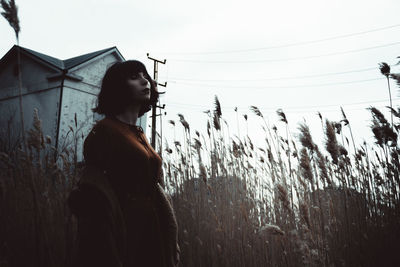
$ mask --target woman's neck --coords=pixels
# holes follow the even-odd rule
[[[136,105],[129,106],[123,113],[122,113],[115,116],[117,119],[125,123],[132,125],[136,125],[137,119],[138,119],[138,115],[140,108],[140,106]]]

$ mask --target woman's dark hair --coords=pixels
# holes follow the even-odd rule
[[[150,83],[150,100],[146,103],[143,104],[139,112],[138,117],[140,117],[151,109],[153,103],[157,103],[159,96],[155,82],[152,80],[147,71],[144,64],[136,60],[130,60],[123,62],[117,62],[108,68],[103,78],[100,92],[97,99],[97,106],[91,111],[108,116],[114,116],[124,112],[127,107],[131,104],[131,99],[129,91],[127,89],[127,81],[128,77],[135,75],[141,72]]]

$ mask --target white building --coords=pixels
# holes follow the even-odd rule
[[[95,107],[97,96],[100,90],[102,78],[107,68],[116,61],[126,61],[115,46],[110,48],[62,60],[15,45],[0,59],[0,137],[7,140],[6,149],[14,149],[21,139],[21,127],[19,104],[18,67],[18,49],[20,53],[22,86],[22,97],[25,132],[32,127],[34,110],[37,109],[42,123],[43,134],[51,137],[52,145],[59,148],[75,146],[77,153],[77,162],[82,161],[82,147],[83,141],[95,121],[102,117],[92,112],[91,108]],[[138,119],[138,124],[145,130],[147,115]],[[75,115],[77,120],[75,124]]]

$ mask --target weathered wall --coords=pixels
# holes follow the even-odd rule
[[[113,52],[91,60],[69,70],[69,73],[84,78],[81,81],[69,78],[58,77],[50,80],[46,77],[59,73],[59,70],[41,64],[26,55],[21,54],[22,78],[22,99],[24,115],[25,131],[33,126],[33,109],[37,108],[42,124],[43,134],[51,137],[52,145],[56,143],[58,124],[58,118],[60,113],[60,126],[58,134],[58,148],[60,152],[65,146],[77,150],[76,158],[78,162],[83,161],[82,148],[83,142],[95,122],[104,117],[94,113],[90,110],[95,107],[97,96],[100,90],[101,81],[108,67],[121,58]],[[16,56],[0,71],[0,136],[4,138],[11,134],[11,139],[9,139],[10,147],[17,142],[20,137],[20,121],[18,81],[16,69]],[[137,120],[139,125],[146,131],[147,114]],[[77,120],[75,124],[75,113]]]
[[[56,81],[49,81],[46,76],[59,72],[59,71],[50,67],[47,67],[42,64],[40,64],[29,56],[25,55],[21,52],[21,65],[22,87],[22,94],[32,93],[36,91],[41,90],[52,88],[58,85]],[[17,58],[15,57],[5,66],[1,69],[0,74],[0,99],[3,99],[19,95],[18,82],[17,62]]]
[[[57,118],[56,114],[60,86],[57,81],[48,81],[47,76],[56,73],[57,71],[39,64],[31,58],[22,54],[21,59],[22,93],[22,103],[24,118],[24,124],[26,132],[32,127],[33,119],[33,112],[34,108],[38,109],[39,116],[42,121],[42,127],[44,135],[48,135],[55,141],[57,125]],[[0,71],[0,134],[2,138],[8,138],[9,147],[13,147],[20,136],[20,119],[19,94],[17,66],[16,58],[7,65]]]

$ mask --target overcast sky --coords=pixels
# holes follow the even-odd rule
[[[146,53],[161,60],[167,59],[167,65],[159,65],[159,83],[168,82],[167,88],[160,87],[160,91],[168,92],[161,98],[161,103],[166,105],[167,116],[163,117],[163,135],[170,139],[173,134],[169,120],[174,120],[179,126],[177,113],[184,114],[191,127],[205,133],[207,116],[203,111],[213,108],[214,96],[217,95],[222,105],[222,112],[230,127],[231,134],[237,134],[237,125],[234,107],[238,107],[241,136],[246,132],[242,114],[249,114],[249,130],[254,141],[263,139],[261,124],[249,109],[250,104],[259,107],[272,124],[282,126],[275,112],[280,107],[285,113],[295,134],[298,122],[307,121],[316,140],[321,139],[321,125],[316,112],[320,111],[324,117],[333,120],[341,120],[340,105],[344,109],[359,143],[364,139],[371,140],[372,133],[368,130],[370,116],[366,108],[372,105],[382,107],[388,105],[388,91],[386,81],[379,71],[378,63],[384,61],[394,66],[400,55],[400,0],[362,1],[343,0],[329,1],[317,0],[293,1],[220,1],[214,0],[192,1],[151,1],[103,0],[71,1],[41,0],[34,1],[17,0],[21,26],[20,45],[57,58],[64,59],[110,47],[116,46],[126,59],[139,59],[147,65],[149,73],[153,72],[152,62],[146,58]],[[4,55],[15,43],[14,33],[4,18],[0,22],[0,56]],[[398,104],[398,87],[392,82],[393,103]]]

